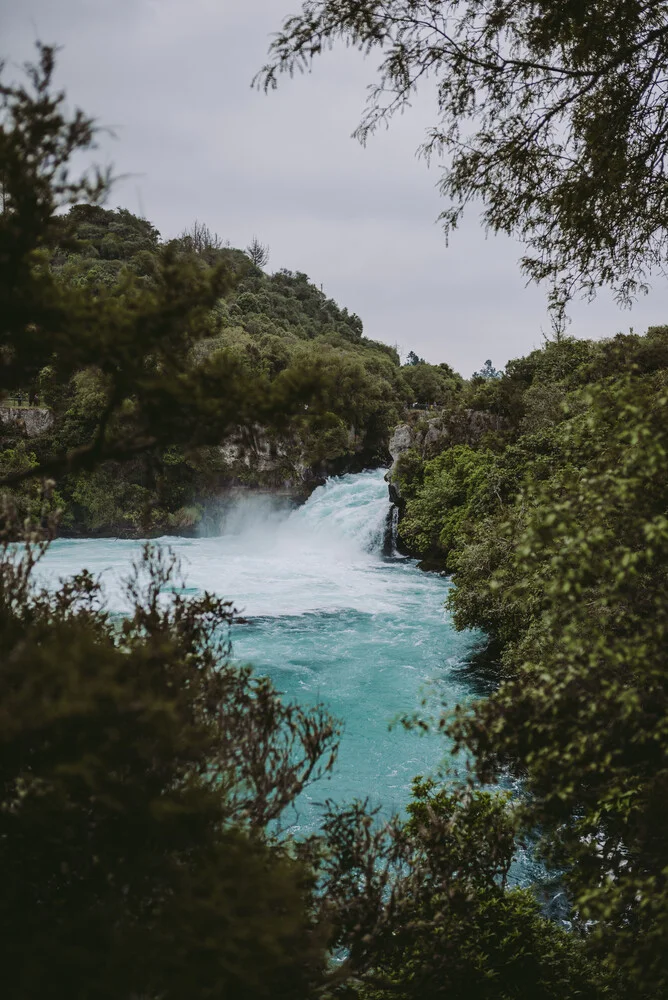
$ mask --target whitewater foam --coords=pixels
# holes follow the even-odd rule
[[[449,584],[443,577],[420,572],[413,561],[382,556],[389,503],[383,469],[330,479],[298,509],[278,509],[265,502],[241,501],[227,516],[219,538],[161,538],[180,558],[187,587],[192,593],[207,590],[232,600],[248,622],[233,630],[234,659],[252,663],[260,672],[268,674],[288,698],[308,703],[324,701],[334,716],[343,720],[345,732],[336,770],[330,781],[301,797],[298,827],[307,830],[318,825],[317,801],[329,797],[342,801],[368,796],[389,811],[404,807],[414,775],[432,771],[447,750],[439,736],[422,738],[399,727],[389,730],[391,720],[419,709],[426,690],[437,701],[457,702],[468,693],[457,671],[473,640],[453,630],[442,607]],[[140,553],[141,542],[109,539],[59,540],[50,548],[39,572],[51,584],[85,566],[102,579],[109,607],[124,611],[125,598],[121,582]]]
[[[461,668],[479,636],[455,632],[443,607],[450,581],[438,575],[421,572],[413,560],[383,555],[389,504],[383,469],[328,480],[303,506],[293,510],[260,498],[246,497],[227,512],[220,537],[191,539],[169,537],[160,540],[180,557],[188,593],[208,590],[233,601],[247,621],[233,629],[233,656],[238,662],[251,663],[260,673],[267,674],[287,699],[307,704],[322,702],[344,724],[344,735],[333,776],[305,791],[292,817],[292,830],[307,834],[318,828],[324,799],[342,802],[367,798],[386,815],[403,809],[410,797],[412,778],[435,771],[449,750],[442,736],[432,733],[425,736],[389,724],[400,716],[457,704],[471,695]],[[95,539],[56,541],[39,567],[42,578],[50,586],[84,567],[101,576],[110,608],[123,612],[126,600],[121,582],[142,550],[140,541]],[[542,870],[523,856],[513,865],[512,880],[523,882],[542,877]]]

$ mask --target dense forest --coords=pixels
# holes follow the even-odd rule
[[[66,287],[81,289],[99,302],[123,301],[129,285],[149,293],[156,283],[161,256],[205,270],[223,268],[234,277],[233,287],[204,316],[204,328],[183,361],[194,366],[222,358],[254,383],[292,382],[309,377],[318,381],[318,396],[280,427],[263,425],[260,417],[250,426],[242,422],[224,442],[186,448],[173,444],[123,463],[106,462],[97,469],[63,477],[57,487],[63,533],[140,535],[214,529],[221,495],[230,486],[279,488],[305,497],[327,474],[355,470],[388,461],[388,438],[406,406],[415,402],[441,405],[460,390],[461,380],[446,364],[432,366],[419,359],[402,367],[395,349],[364,337],[361,320],[326,297],[303,273],[280,270],[271,275],[263,272],[244,251],[231,248],[199,222],[178,238],[163,243],[153,225],[121,208],[114,211],[80,203],[58,220],[45,251],[52,276]],[[55,417],[50,429],[27,447],[6,433],[0,466],[4,471],[48,461],[50,457],[85,444],[104,411],[107,390],[104,374],[94,365],[76,370],[64,381],[53,365],[45,365],[29,384],[12,387],[23,399],[38,399]],[[226,395],[225,379],[221,375],[210,391]],[[21,501],[25,514],[35,509],[27,494]]]
[[[407,550],[454,574],[449,604],[457,628],[480,628],[487,639],[477,664],[495,689],[489,697],[443,722],[458,743],[472,750],[480,781],[497,780],[508,764],[524,778],[523,824],[542,831],[545,856],[565,871],[563,877],[577,903],[579,919],[589,923],[589,939],[603,949],[614,949],[615,961],[635,974],[634,996],[654,995],[648,985],[656,976],[665,985],[667,970],[658,945],[665,932],[667,852],[666,826],[666,723],[668,690],[665,665],[666,571],[668,564],[668,443],[667,439],[668,327],[655,327],[642,336],[630,333],[599,342],[563,338],[508,364],[502,377],[470,380],[454,407],[471,406],[496,416],[495,429],[482,434],[477,443],[404,450],[393,473],[403,512],[399,531]]]

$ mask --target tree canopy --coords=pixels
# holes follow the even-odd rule
[[[142,436],[149,376],[169,396],[169,373],[155,355],[145,357],[141,387],[129,379],[107,427],[107,445],[122,430],[127,446],[135,442],[137,450],[104,455],[94,468],[88,451],[107,409],[114,377],[101,349],[97,365],[92,350],[79,367],[68,367],[56,351],[38,372],[27,371],[13,390],[38,399],[49,408],[50,428],[26,445],[11,422],[0,433],[0,477],[15,484],[15,498],[24,514],[34,512],[34,488],[19,482],[46,470],[59,471],[58,506],[62,509],[61,530],[119,534],[193,530],[207,517],[215,525],[223,486],[286,486],[298,495],[314,487],[324,475],[385,461],[390,433],[404,405],[427,390],[432,368],[426,364],[406,378],[394,348],[364,337],[361,319],[326,296],[304,273],[282,269],[269,276],[251,264],[246,253],[228,245],[199,221],[175,239],[163,241],[155,226],[125,210],[79,203],[57,218],[43,251],[46,283],[66,300],[69,295],[92,311],[101,302],[132,323],[135,314],[124,312],[125,304],[150,302],[162,294],[166,256],[174,269],[206,281],[217,269],[230,276],[228,288],[202,312],[197,329],[184,325],[182,349],[171,370],[194,422],[188,426],[185,413],[165,415],[179,425],[168,439],[155,416],[156,435]],[[220,412],[221,401],[229,396],[225,425],[200,426],[197,414]],[[430,399],[448,382],[442,379],[426,393]]]
[[[453,405],[488,408],[500,416],[500,430],[482,436],[477,444],[450,446],[432,458],[406,451],[395,472],[404,508],[398,531],[411,552],[450,568],[455,584],[447,600],[457,628],[479,628],[488,638],[478,660],[485,669],[484,698],[446,713],[440,724],[468,752],[479,781],[497,781],[512,773],[521,782],[520,827],[541,833],[544,856],[561,870],[577,923],[586,928],[588,947],[622,976],[627,996],[660,998],[668,987],[668,965],[663,944],[668,913],[665,791],[668,706],[665,651],[667,510],[666,432],[668,329],[659,326],[643,336],[621,334],[604,342],[561,340],[509,363],[501,378],[470,381]]]
[[[284,704],[268,682],[230,664],[228,631],[234,615],[231,604],[208,595],[192,601],[176,592],[166,603],[160,593],[180,586],[175,564],[158,552],[147,552],[128,582],[128,612],[121,625],[101,607],[99,584],[86,572],[64,583],[57,596],[39,589],[32,572],[44,546],[29,543],[26,552],[0,543],[0,866],[3,888],[0,911],[5,989],[10,996],[30,998],[72,995],[88,998],[225,996],[302,998],[323,970],[325,936],[317,932],[309,904],[313,879],[304,865],[267,838],[266,827],[317,772],[332,765],[337,729],[321,708],[306,712]]]
[[[480,200],[484,224],[494,231],[517,235],[527,247],[520,264],[530,279],[550,283],[552,303],[558,310],[573,293],[593,294],[600,285],[610,286],[623,302],[643,289],[652,271],[662,271],[668,256],[668,229],[665,205],[668,141],[666,70],[668,63],[668,3],[639,0],[595,0],[589,3],[464,0],[305,0],[300,13],[286,19],[271,45],[270,59],[255,79],[264,89],[275,87],[280,73],[308,69],[315,58],[338,41],[380,58],[376,83],[370,88],[367,109],[356,132],[361,141],[408,106],[415,92],[431,79],[436,97],[436,114],[421,150],[426,155],[446,158],[440,187],[449,204],[441,216],[447,233],[455,229],[468,202]]]
[[[81,112],[66,114],[64,95],[53,90],[54,52],[41,46],[39,61],[23,83],[2,86],[0,149],[3,209],[0,219],[0,261],[5,279],[0,290],[0,393],[39,394],[52,410],[53,428],[29,451],[10,437],[0,455],[0,484],[24,491],[19,504],[24,515],[40,505],[25,483],[45,475],[58,477],[66,527],[97,531],[186,530],[198,522],[213,487],[228,477],[251,481],[254,471],[245,458],[260,434],[271,459],[274,478],[279,484],[304,467],[314,481],[331,462],[384,460],[391,427],[413,391],[402,379],[395,350],[364,338],[361,318],[334,303],[301,272],[262,273],[267,250],[255,239],[253,260],[198,221],[176,238],[164,242],[155,226],[124,209],[108,210],[97,203],[109,190],[109,177],[94,174],[80,179],[70,177],[68,160],[94,143],[95,124]],[[233,451],[222,452],[221,441],[234,440]]]
[[[81,206],[62,218],[57,212],[72,203],[98,200],[108,191],[109,178],[97,175],[72,180],[68,162],[75,152],[90,148],[95,132],[93,122],[78,110],[67,117],[64,94],[53,91],[54,49],[41,46],[39,63],[30,69],[27,84],[3,85],[0,91],[0,171],[4,206],[0,219],[0,267],[4,276],[0,291],[0,393],[31,383],[47,368],[62,385],[83,369],[95,369],[99,376],[99,404],[84,439],[72,447],[59,449],[33,468],[19,468],[2,477],[6,486],[29,477],[91,468],[106,459],[126,459],[161,445],[217,443],[234,428],[264,421],[279,425],[317,396],[315,372],[305,371],[272,381],[252,376],[227,352],[206,353],[193,361],[193,346],[211,333],[212,308],[237,280],[240,264],[235,257],[200,254],[197,246],[157,246],[157,234],[151,225],[120,211],[107,227],[103,210],[95,205]],[[51,261],[53,248],[76,249],[77,226],[83,230],[85,252],[63,280]]]

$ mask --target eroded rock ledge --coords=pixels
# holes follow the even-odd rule
[[[3,428],[22,437],[33,438],[37,437],[49,430],[53,426],[54,420],[52,411],[45,407],[12,407],[0,406],[0,424]]]
[[[400,456],[411,449],[417,451],[422,458],[431,458],[450,447],[466,444],[472,446],[477,445],[485,434],[501,430],[504,422],[502,417],[489,412],[471,409],[463,409],[430,417],[423,414],[411,414],[412,419],[395,427],[389,443],[389,450],[392,460],[392,465],[386,476],[391,502],[401,508],[402,500],[398,484],[393,481],[393,472]]]

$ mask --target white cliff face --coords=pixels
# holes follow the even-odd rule
[[[0,425],[5,429],[28,438],[35,438],[49,430],[53,425],[54,420],[52,411],[48,408],[40,407],[21,408],[17,407],[0,407]]]
[[[400,455],[414,446],[414,439],[411,427],[407,424],[400,424],[395,428],[389,443],[388,449],[394,464]]]
[[[228,468],[230,480],[257,487],[292,490],[297,489],[316,477],[311,475],[309,467],[302,459],[301,450],[298,442],[270,438],[262,427],[256,427],[249,431],[242,432],[218,447],[221,457]],[[312,488],[318,483],[314,482]]]
[[[400,424],[395,428],[389,444],[389,451],[395,464],[399,456],[410,449],[415,449],[425,458],[431,457],[446,448],[461,444],[476,445],[484,433],[500,430],[504,419],[492,413],[467,409],[409,423]]]
[[[491,413],[469,409],[464,409],[426,419],[423,415],[414,422],[397,425],[390,440],[388,449],[392,458],[392,465],[385,475],[391,502],[401,510],[403,502],[398,483],[393,480],[393,474],[398,460],[402,454],[414,448],[423,459],[429,459],[450,447],[462,444],[475,445],[485,433],[501,430],[504,418]]]

